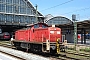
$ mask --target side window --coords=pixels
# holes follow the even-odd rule
[[[48,26],[42,25],[42,28],[46,28]]]
[[[39,25],[37,24],[33,26],[35,27],[33,28],[39,28]]]

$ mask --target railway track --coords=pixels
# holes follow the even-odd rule
[[[59,54],[52,55],[54,54],[46,54],[40,53],[42,54],[38,53],[40,54],[36,53],[34,53],[30,52],[30,53],[40,56],[48,58],[50,58],[50,60],[83,60],[81,59],[89,60],[90,54],[83,53],[75,52],[68,51],[64,52],[60,52]],[[0,46],[6,47],[9,48],[14,48],[16,47],[12,47],[9,43],[10,42],[4,42],[6,43],[2,42],[4,43],[0,42]],[[24,52],[26,52],[25,50]],[[21,59],[21,58],[20,57],[20,59]]]
[[[7,52],[0,51],[0,53],[2,53],[10,56],[18,60],[26,60],[17,56],[6,53]]]
[[[71,50],[67,51],[66,53],[76,55],[87,57],[90,57],[90,53],[82,52],[80,52],[76,51],[78,52],[74,51],[69,51]]]
[[[77,54],[65,53],[66,56],[64,57],[67,58],[74,60],[90,60],[89,55],[88,57],[82,56],[81,56]],[[59,53],[62,54],[64,53]],[[66,58],[65,60],[67,60]]]
[[[9,41],[2,41],[4,42],[0,42],[0,46],[6,47],[9,48],[14,48],[16,47],[11,47],[13,46],[9,45]],[[23,58],[21,58],[17,56],[10,54],[6,52],[0,51],[0,52],[10,56],[15,58],[19,60],[26,60]]]
[[[9,43],[6,42],[0,42],[0,46],[2,46],[2,47],[6,47],[6,48],[12,49],[13,48],[14,50],[16,50],[15,47],[13,47]],[[6,52],[0,51],[1,52],[19,59],[19,60],[32,60],[32,58],[31,59],[26,58],[24,59],[24,57],[21,58],[22,57],[15,56]],[[16,51],[20,51],[27,54],[26,55],[29,55],[29,53],[28,52],[26,52],[26,50],[22,50],[22,49]],[[45,58],[44,56],[41,56],[41,55],[37,55],[38,54],[30,53],[32,57],[32,55],[35,55],[38,56],[38,59],[40,56],[41,58],[43,57]],[[37,59],[33,59],[33,60],[37,60]],[[27,56],[28,57],[28,56]],[[43,60],[43,59],[42,59]],[[45,60],[45,59],[44,59]],[[47,60],[47,59],[46,59]]]
[[[14,48],[16,47],[12,47],[9,41],[0,41],[0,46],[1,46],[9,48]]]

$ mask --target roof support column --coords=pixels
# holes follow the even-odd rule
[[[86,44],[86,30],[82,28],[81,33],[81,44],[84,44],[82,43]],[[84,42],[83,43],[83,41],[84,41]]]
[[[81,30],[81,44],[83,44],[83,27]]]
[[[86,30],[84,28],[84,44],[86,44]]]

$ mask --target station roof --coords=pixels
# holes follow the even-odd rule
[[[87,30],[85,31],[90,33],[90,20],[86,20],[78,22],[77,23],[77,30],[79,34],[81,31],[82,30]],[[73,24],[71,24],[67,23],[69,24],[65,24],[61,25],[63,24],[56,25],[56,26],[61,28],[65,30],[70,29],[70,30],[74,30],[74,22],[71,23]]]
[[[77,22],[79,28],[85,28],[90,29],[90,20],[83,20],[85,21]]]
[[[71,20],[67,18],[62,16],[50,17],[50,14],[49,17],[48,16],[45,20],[45,23],[49,25],[55,24],[56,25],[60,25],[63,24],[61,25],[68,24],[72,24],[72,21]]]

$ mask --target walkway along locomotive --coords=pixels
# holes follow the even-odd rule
[[[15,34],[15,38],[13,41],[12,39],[13,45],[14,46],[17,48],[23,48],[27,49],[28,52],[28,50],[32,51],[36,51],[50,53],[56,53],[61,52],[59,51],[64,49],[64,45],[62,45],[61,34],[61,29],[57,27],[49,27],[47,24],[43,23],[36,23],[38,24],[34,24],[30,25],[26,28],[21,29],[16,31]]]

